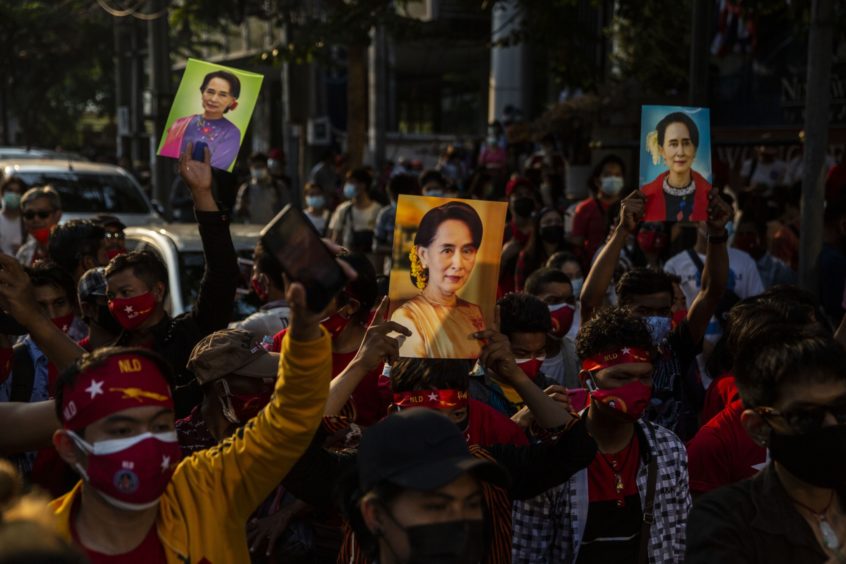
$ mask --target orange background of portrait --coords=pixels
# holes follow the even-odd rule
[[[483,225],[483,236],[473,271],[469,280],[459,293],[461,298],[479,306],[485,318],[487,325],[491,327],[493,320],[507,207],[507,203],[463,199],[400,195],[398,199],[392,254],[393,264],[390,276],[389,296],[391,304],[391,313],[406,301],[420,292],[411,282],[408,256],[419,224],[426,212],[449,202],[458,201],[468,204],[478,213]]]

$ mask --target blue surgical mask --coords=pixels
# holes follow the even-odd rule
[[[623,178],[619,176],[609,176],[601,178],[601,191],[605,194],[611,196],[616,196],[622,191],[624,184]]]
[[[21,197],[21,195],[17,193],[12,192],[8,192],[3,195],[3,202],[5,208],[11,210],[15,210],[19,209]]]
[[[317,208],[323,208],[325,205],[325,197],[320,195],[316,196],[306,196],[305,200],[308,207]]]
[[[649,316],[644,318],[644,320],[648,326],[652,339],[653,345],[659,345],[666,339],[670,332],[671,328],[671,318],[663,316]]]
[[[358,190],[355,184],[351,183],[346,183],[343,188],[344,197],[350,200],[354,199],[358,195]]]

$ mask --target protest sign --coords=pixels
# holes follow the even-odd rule
[[[650,222],[672,221],[677,222],[703,221],[707,218],[708,194],[712,182],[709,109],[705,108],[670,106],[642,106],[641,130],[640,187],[646,198],[646,206],[643,221]]]
[[[400,195],[398,201],[394,238],[393,261],[389,293],[392,309],[391,319],[411,329],[413,334],[403,342],[400,352],[402,357],[453,358],[478,358],[482,344],[470,335],[492,326],[507,203]]]
[[[211,154],[211,167],[231,171],[253,112],[263,79],[261,75],[189,58],[173,104],[156,154],[177,159],[188,144],[202,142],[207,145]]]

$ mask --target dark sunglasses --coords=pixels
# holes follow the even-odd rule
[[[784,412],[768,407],[759,407],[754,410],[765,418],[770,417],[775,417],[783,419],[797,434],[805,434],[818,430],[822,427],[827,415],[831,414],[839,425],[846,425],[846,403],[838,405],[824,405],[805,408],[800,408]]]
[[[41,219],[46,219],[54,213],[51,211],[39,210],[41,211],[27,211],[23,213],[24,218],[28,220],[32,220],[37,216]]]

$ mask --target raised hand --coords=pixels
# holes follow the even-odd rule
[[[620,218],[619,225],[629,233],[634,234],[637,230],[638,224],[644,216],[646,200],[645,196],[639,191],[635,191],[621,201]]]
[[[733,213],[733,209],[721,196],[719,190],[713,186],[708,195],[709,204],[708,207],[708,217],[707,221],[708,233],[714,235],[720,235],[724,233],[726,224],[732,219]]]
[[[508,338],[500,332],[500,308],[496,306],[493,328],[473,334],[474,338],[481,340],[484,344],[480,356],[479,361],[484,368],[489,369],[496,373],[498,377],[510,384],[527,377],[517,365]]]
[[[352,362],[357,363],[367,372],[375,369],[385,362],[392,363],[399,357],[399,351],[401,344],[402,336],[411,336],[411,331],[402,325],[389,320],[388,315],[390,302],[386,296],[381,302],[358,351]],[[400,337],[389,337],[388,333],[399,333]]]
[[[204,150],[204,162],[192,160],[193,143],[189,143],[179,156],[179,173],[183,180],[190,189],[196,209],[202,211],[219,211],[213,196],[212,189],[212,173],[210,163],[210,152],[207,146]]]
[[[11,315],[22,325],[28,328],[31,320],[35,316],[40,315],[41,310],[33,295],[30,278],[15,257],[0,252],[0,306]]]

